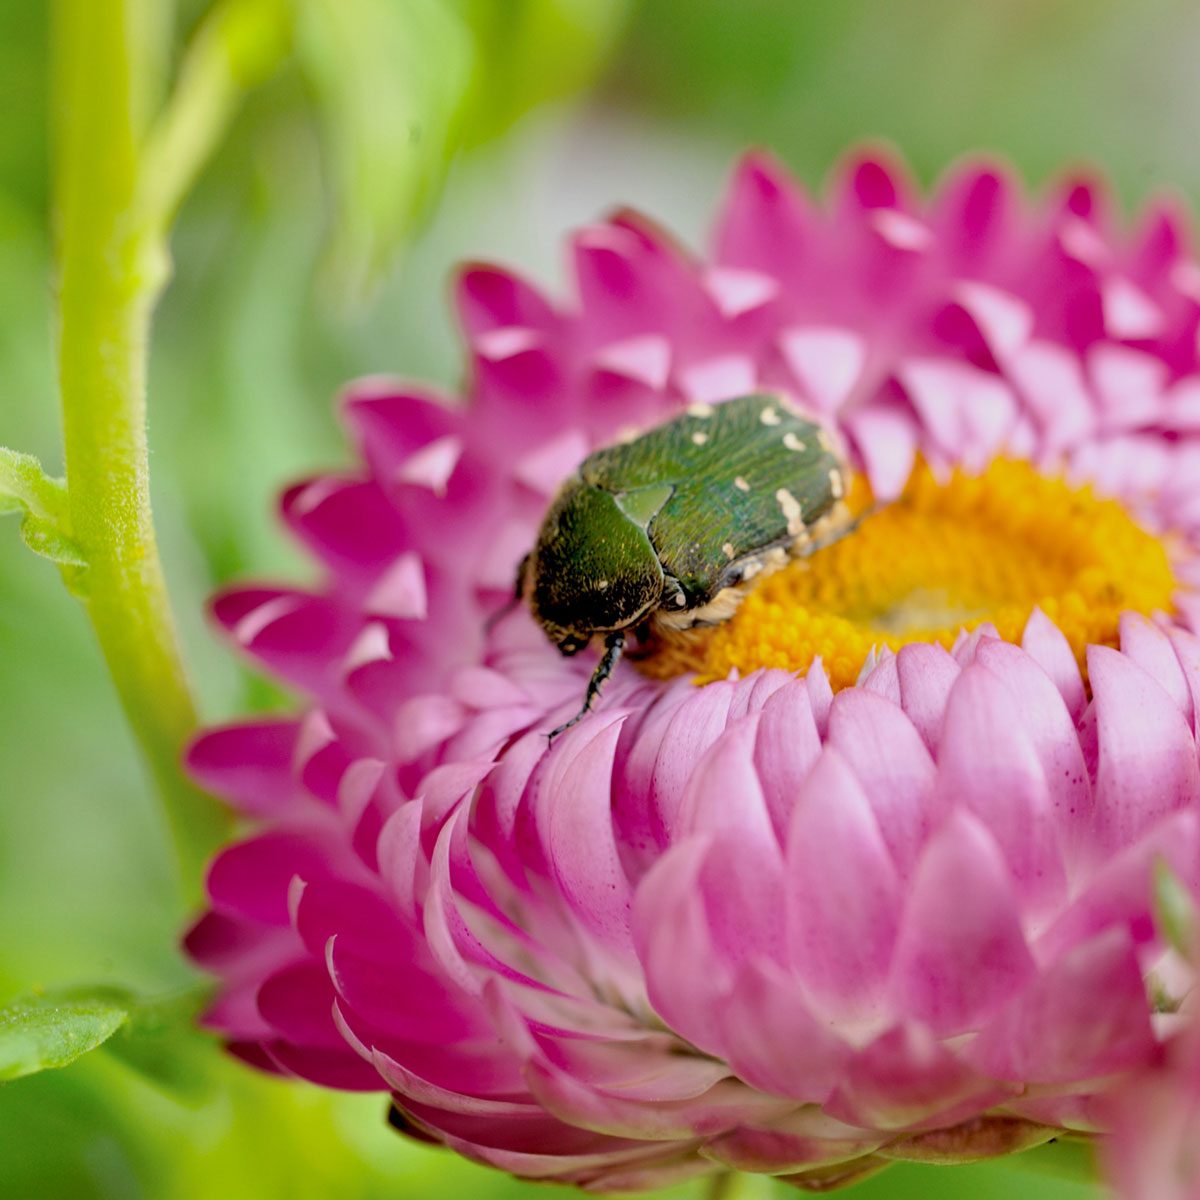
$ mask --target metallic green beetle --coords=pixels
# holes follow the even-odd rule
[[[664,636],[697,625],[720,623],[732,615],[752,580],[831,541],[850,524],[843,499],[847,474],[824,429],[791,410],[777,395],[754,394],[711,405],[698,403],[656,428],[590,454],[561,489],[546,514],[533,550],[520,564],[516,588],[551,641],[568,657],[602,637],[605,651],[590,680],[582,709],[571,721],[550,733],[552,738],[587,714],[619,659],[629,634]]]

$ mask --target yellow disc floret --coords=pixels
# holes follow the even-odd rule
[[[1081,662],[1088,643],[1115,644],[1122,611],[1169,612],[1177,586],[1164,543],[1139,526],[1120,503],[1038,471],[1028,462],[1000,459],[976,476],[959,471],[940,481],[925,464],[917,465],[901,498],[866,517],[852,534],[760,581],[731,620],[713,629],[698,630],[660,647],[643,661],[643,669],[658,677],[694,670],[702,683],[767,666],[804,672],[819,656],[834,688],[853,685],[872,650],[925,640],[950,647],[961,632],[991,621],[1003,638],[1017,642],[1035,605],[1061,628]]]

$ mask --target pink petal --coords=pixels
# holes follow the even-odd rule
[[[1177,705],[1152,677],[1123,655],[1105,646],[1088,647],[1089,676],[1093,691],[1098,751],[1095,785],[1095,837],[1098,845],[1111,851],[1130,844],[1151,825],[1171,812],[1195,805],[1200,797],[1200,777],[1195,740]]]
[[[853,1059],[842,1082],[825,1109],[830,1115],[867,1129],[894,1130],[920,1127],[937,1128],[980,1114],[1016,1090],[983,1077],[956,1056],[923,1027],[902,1024],[883,1033]]]
[[[889,988],[896,1011],[927,1023],[933,1031],[947,1035],[968,1030],[1001,1006],[1032,973],[1034,966],[1019,925],[1017,903],[1007,867],[990,836],[976,820],[958,811],[929,843],[910,887],[892,964]]]
[[[898,875],[867,796],[837,751],[825,750],[802,788],[792,820],[787,847],[787,916],[792,965],[816,1004],[842,1021],[870,1018],[878,1009],[896,932],[901,893]]]
[[[950,696],[939,752],[938,791],[945,804],[963,806],[984,824],[1006,861],[1025,911],[1039,913],[1061,902],[1066,885],[1052,795],[1047,776],[1023,717],[1024,693],[1008,686],[1002,678],[988,671],[981,660],[985,643],[975,663],[964,669]],[[1082,757],[1077,754],[1081,778],[1083,773]]]
[[[1145,986],[1132,941],[1126,929],[1114,928],[1072,949],[1045,971],[995,1017],[972,1044],[969,1057],[982,1070],[996,1078],[1036,1084],[1076,1084],[1078,1080],[1105,1076],[1149,1061],[1155,1049]]]
[[[931,752],[935,751],[940,739],[945,708],[953,685],[961,669],[952,656],[941,646],[923,643],[914,643],[901,648],[895,658],[903,710]]]
[[[1072,720],[1078,720],[1086,704],[1086,694],[1081,674],[1072,649],[1064,633],[1036,606],[1031,612],[1022,635],[1022,647],[1042,668],[1056,686],[1066,705]]]
[[[732,989],[722,1002],[720,1012],[723,1029],[724,1055],[738,1076],[757,1089],[774,1095],[787,1096],[807,1104],[821,1103],[828,1097],[849,1051],[845,1043],[803,1003],[793,979],[769,963],[745,962],[738,969]]]
[[[944,808],[935,802],[937,771],[931,757],[913,724],[898,706],[865,690],[848,688],[835,697],[831,711],[827,744],[838,752],[870,800],[876,822],[900,878],[908,878],[931,827],[939,821]]]
[[[256,816],[280,815],[296,793],[296,784],[291,768],[298,727],[295,719],[275,719],[210,728],[188,748],[186,760],[188,771],[201,786],[229,801],[243,811]]]

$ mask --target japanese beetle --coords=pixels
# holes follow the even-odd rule
[[[542,522],[536,543],[517,571],[516,600],[524,599],[549,639],[568,657],[602,637],[605,651],[588,684],[583,708],[571,721],[552,732],[552,738],[585,716],[619,660],[629,634],[662,637],[693,626],[717,624],[731,617],[752,580],[831,541],[850,524],[843,499],[847,474],[824,429],[794,412],[777,396],[756,393],[715,404],[696,404],[647,432],[593,452],[562,486]]]

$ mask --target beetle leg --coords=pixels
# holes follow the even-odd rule
[[[530,555],[526,554],[522,559],[517,568],[512,596],[500,609],[488,616],[484,623],[484,634],[490,634],[497,625],[521,603],[523,597],[526,571],[529,563]]]
[[[612,673],[621,657],[627,635],[624,630],[618,630],[606,635],[604,653],[589,681],[584,704],[580,711],[569,721],[550,732],[549,737],[551,741],[560,734],[580,721],[592,708],[604,684]]]

